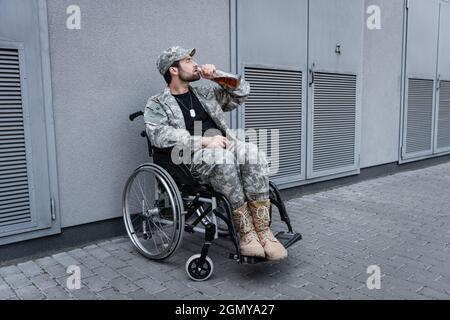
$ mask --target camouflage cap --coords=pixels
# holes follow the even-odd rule
[[[188,56],[192,56],[195,54],[196,50],[195,48],[189,50],[181,47],[179,46],[174,46],[165,50],[158,58],[156,64],[159,71],[163,76],[175,61],[179,61]]]

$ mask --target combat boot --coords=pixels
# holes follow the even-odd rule
[[[260,243],[253,224],[251,215],[248,208],[247,201],[242,206],[233,211],[233,218],[236,227],[239,234],[240,240],[240,248],[241,254],[245,256],[265,258],[265,253],[264,249]]]
[[[266,258],[273,261],[277,260],[281,260],[287,257],[288,254],[286,249],[284,247],[275,237],[269,227],[270,221],[270,216],[269,212],[271,203],[270,204],[270,200],[264,200],[260,201],[251,201],[248,203],[253,219],[255,229],[257,234],[266,254]]]

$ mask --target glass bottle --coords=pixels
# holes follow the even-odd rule
[[[221,85],[226,88],[235,89],[239,87],[241,80],[241,76],[222,71],[223,70],[216,70],[216,76],[211,80]]]
[[[210,80],[213,81],[221,85],[226,88],[235,89],[237,89],[240,85],[241,80],[241,76],[230,73],[220,70],[215,69],[217,70],[215,72],[216,76]],[[201,69],[199,66],[199,70],[201,71]]]

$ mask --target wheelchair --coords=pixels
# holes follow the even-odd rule
[[[208,255],[208,251],[213,241],[221,237],[229,237],[236,252],[229,253],[229,258],[241,264],[253,264],[268,261],[262,258],[244,256],[240,253],[238,233],[233,222],[231,205],[227,197],[213,190],[211,186],[197,182],[186,165],[174,165],[170,158],[170,150],[160,149],[153,146],[145,131],[141,131],[141,136],[147,140],[149,156],[153,158],[153,163],[146,163],[139,166],[135,169],[126,182],[122,195],[123,217],[127,233],[131,241],[139,253],[150,259],[157,260],[165,260],[174,254],[181,243],[185,232],[190,233],[198,232],[204,234],[204,241],[200,254],[195,254],[188,259],[185,266],[188,276],[195,281],[205,281],[212,275],[214,267],[213,262]],[[270,198],[271,202],[270,217],[272,223],[272,207],[276,205],[281,219],[286,225],[288,230],[279,232],[274,236],[287,248],[302,239],[301,234],[294,232],[284,204],[279,191],[274,183],[270,180]],[[141,110],[128,116],[131,122],[144,114]]]

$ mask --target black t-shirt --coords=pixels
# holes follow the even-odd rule
[[[224,134],[218,127],[204,108],[196,96],[193,92],[189,90],[188,92],[183,94],[177,95],[173,95],[179,106],[184,116],[186,129],[187,129],[193,137],[194,133],[194,121],[202,121],[202,137],[207,130],[214,129],[218,132],[211,132],[215,135],[221,135],[225,136]],[[192,102],[192,106],[195,112],[195,118],[192,117],[190,112],[191,106],[191,100]]]

